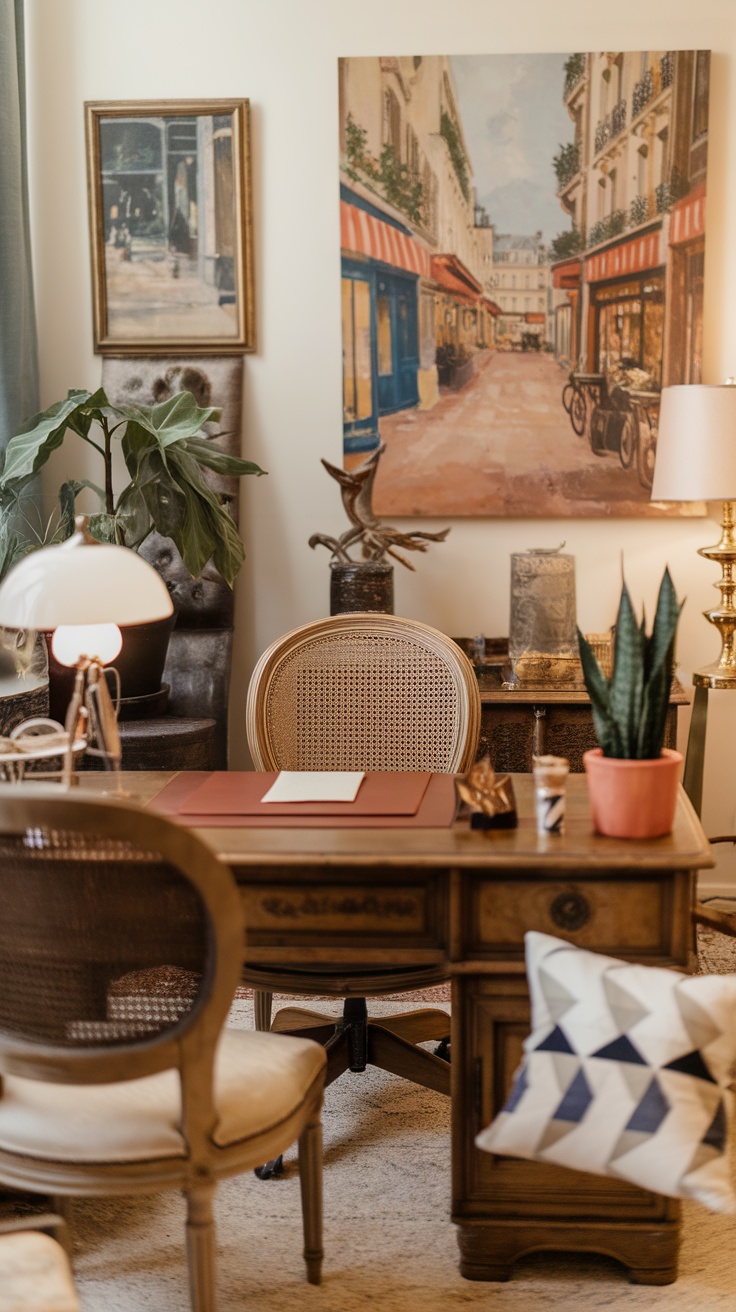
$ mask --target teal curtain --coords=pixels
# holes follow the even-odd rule
[[[0,451],[19,429],[22,421],[38,412],[38,360],[31,262],[27,177],[23,0],[0,0]]]

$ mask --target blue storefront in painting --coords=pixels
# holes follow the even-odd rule
[[[419,367],[418,308],[420,278],[430,276],[430,253],[415,238],[408,227],[343,185],[341,195],[344,454],[368,452],[379,446],[379,417],[419,404],[417,376]]]

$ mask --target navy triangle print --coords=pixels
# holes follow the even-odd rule
[[[663,1069],[674,1071],[715,1084],[716,1082],[705,1062],[700,1051],[695,1050],[668,1064]]]
[[[590,1055],[599,1058],[647,1066],[649,1064],[633,1044],[626,1034],[620,1036]]]
[[[551,1033],[538,1045],[535,1051],[541,1051],[560,1052],[578,1055],[570,1044],[561,1027],[555,1026]]]
[[[634,1131],[650,1135],[654,1134],[664,1120],[670,1109],[669,1105],[656,1078],[653,1078],[640,1102],[632,1114],[625,1128],[626,1131]]]
[[[502,1110],[509,1113],[515,1112],[517,1106],[528,1086],[527,1066],[523,1064],[514,1082],[507,1101]]]
[[[582,1120],[593,1099],[593,1095],[587,1082],[584,1072],[581,1068],[568,1088],[562,1100],[553,1115],[552,1120],[578,1123]]]
[[[701,1143],[711,1147],[722,1153],[726,1152],[727,1136],[727,1123],[724,1103],[721,1098],[714,1117]]]

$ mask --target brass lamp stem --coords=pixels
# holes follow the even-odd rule
[[[736,654],[735,649],[736,621],[734,565],[736,561],[736,542],[734,510],[734,501],[724,501],[721,522],[722,535],[717,545],[699,549],[698,554],[721,565],[722,577],[714,586],[720,590],[721,598],[720,605],[703,613],[706,618],[718,628],[721,638],[721,653],[718,661],[694,673],[693,682],[696,686],[725,689],[736,689]]]

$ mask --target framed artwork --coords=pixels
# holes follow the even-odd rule
[[[677,50],[474,56],[349,57],[339,60],[344,466],[350,471],[381,443],[386,445],[373,492],[379,516],[598,517],[704,513],[698,504],[659,505],[650,501],[661,389],[668,384],[701,382],[709,73],[709,52]]]
[[[95,352],[119,356],[237,354],[255,350],[252,238],[252,209],[248,99],[231,100],[126,102],[85,102],[85,108]]]

